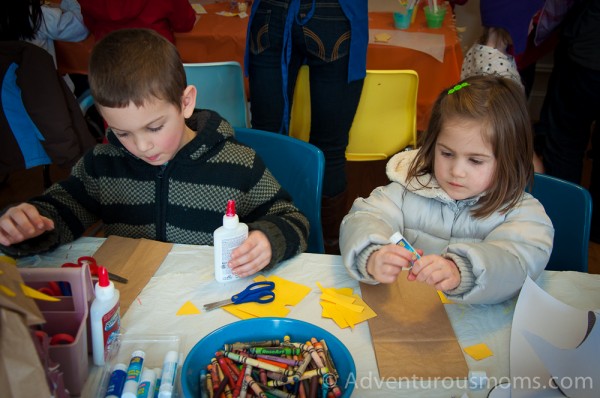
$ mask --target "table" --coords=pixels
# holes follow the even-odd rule
[[[369,44],[367,54],[367,69],[415,69],[420,76],[417,104],[418,108],[417,125],[418,130],[426,130],[431,107],[441,90],[459,81],[463,55],[454,22],[449,9],[443,25],[440,29],[427,29],[423,9],[418,9],[414,24],[404,32],[415,32],[444,35],[443,63],[424,52],[408,48],[374,43]],[[236,61],[243,65],[247,24],[248,18],[218,16],[216,12],[229,10],[229,2],[221,2],[213,4],[204,4],[207,14],[202,14],[190,33],[175,33],[176,45],[185,63],[203,62]],[[95,39],[91,35],[82,42],[55,42],[59,73],[72,73],[87,74],[89,57]],[[391,12],[370,12],[369,17],[369,28],[395,31]]]
[[[240,291],[248,283],[247,279],[220,285],[214,281],[212,246],[175,245],[150,281],[122,318],[122,327],[126,334],[178,334],[182,336],[182,350],[185,356],[196,342],[214,329],[240,319],[222,310],[217,310],[190,316],[175,316],[177,311],[188,299],[198,307]],[[308,286],[313,290],[298,305],[292,308],[288,317],[308,321],[334,334],[347,346],[355,361],[357,370],[355,397],[459,397],[466,391],[471,398],[486,397],[491,386],[478,391],[469,391],[465,380],[444,381],[436,385],[431,382],[379,379],[367,321],[357,325],[354,330],[338,328],[331,319],[322,318],[317,281],[328,287],[350,287],[359,292],[359,283],[348,276],[339,256],[311,254],[304,253],[281,264],[272,273]],[[444,305],[462,348],[480,343],[486,343],[495,355],[478,362],[466,355],[469,370],[486,371],[489,379],[500,380],[509,376],[508,351],[512,318],[516,302],[516,298],[497,305],[473,305],[451,304]],[[600,309],[600,275],[571,272],[545,271],[538,282],[542,288],[565,303],[581,309]],[[79,256],[93,254],[105,239],[99,238],[81,238],[71,244],[61,247],[49,254],[19,260],[19,266],[57,266],[66,261],[75,261]],[[92,396],[100,376],[99,368],[93,368],[88,379],[82,396]]]

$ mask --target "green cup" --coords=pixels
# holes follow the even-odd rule
[[[440,5],[437,9],[437,12],[435,12],[427,6],[425,6],[424,9],[426,20],[427,26],[430,28],[441,28],[445,15],[446,11],[446,7]]]

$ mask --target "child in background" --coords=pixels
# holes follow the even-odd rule
[[[464,58],[461,73],[461,79],[476,75],[494,75],[501,76],[512,79],[522,86],[521,78],[514,57],[508,53],[509,46],[512,46],[512,40],[510,35],[504,28],[485,27],[483,33],[478,42],[469,49]]]
[[[55,40],[74,42],[84,40],[89,34],[88,30],[84,24],[79,4],[76,0],[63,0],[58,4],[48,4],[40,0],[11,0],[2,2],[3,16],[0,20],[0,39],[4,41],[11,40],[25,40],[43,48],[53,56],[55,66],[57,66],[56,55],[54,45]],[[65,81],[73,92],[75,86],[69,77],[65,75]]]
[[[96,41],[100,40],[107,34],[115,30],[127,28],[144,28],[153,29],[175,44],[174,32],[188,32],[192,29],[196,21],[196,14],[188,0],[80,0],[84,21],[94,36]]]
[[[184,70],[175,46],[156,32],[146,29],[126,29],[113,32],[96,44],[91,55],[89,77],[92,94],[99,111],[109,126],[108,144],[98,145],[75,165],[69,178],[52,186],[42,195],[6,211],[0,218],[0,249],[10,255],[28,255],[50,249],[80,237],[87,228],[102,219],[106,234],[188,244],[213,245],[213,230],[221,225],[228,199],[234,199],[240,220],[248,225],[250,232],[246,241],[233,251],[230,266],[239,277],[248,276],[306,250],[309,226],[306,218],[299,211],[253,150],[237,142],[231,125],[214,112],[206,110],[195,111],[196,87],[187,85]]]
[[[344,263],[353,277],[367,283],[393,283],[413,261],[413,254],[401,246],[390,244],[389,237],[398,231],[423,255],[410,270],[407,280],[424,282],[446,293],[452,300],[468,303],[498,303],[511,297],[519,291],[528,275],[534,279],[543,271],[549,259],[553,243],[554,229],[541,204],[524,190],[533,178],[532,158],[533,154],[532,134],[523,90],[512,80],[494,76],[474,76],[441,94],[434,105],[428,130],[420,136],[419,149],[396,154],[387,164],[387,174],[392,182],[388,186],[376,188],[367,199],[357,198],[341,226],[341,249]]]

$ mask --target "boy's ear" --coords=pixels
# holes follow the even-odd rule
[[[197,91],[196,87],[192,85],[188,85],[185,89],[182,96],[182,111],[185,118],[189,118],[192,114],[195,108]]]

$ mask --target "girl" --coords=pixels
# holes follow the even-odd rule
[[[367,283],[393,283],[402,270],[414,264],[408,276],[408,280],[424,282],[444,292],[454,301],[470,303],[497,303],[516,295],[528,275],[534,279],[541,273],[550,257],[554,232],[551,222],[540,203],[524,190],[533,178],[532,158],[533,154],[532,136],[523,89],[512,80],[494,76],[473,76],[441,94],[434,105],[428,131],[420,136],[419,149],[396,154],[387,164],[387,175],[392,181],[389,185],[375,189],[367,199],[358,198],[342,222],[340,240],[344,263],[353,277]],[[413,254],[401,246],[390,244],[389,237],[398,230],[424,256],[413,262]]]

